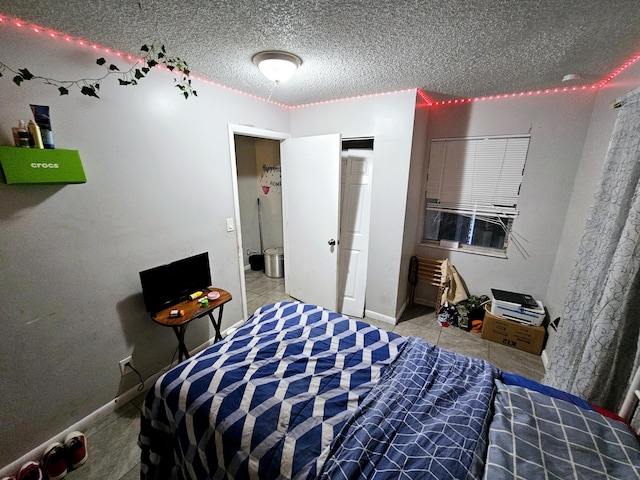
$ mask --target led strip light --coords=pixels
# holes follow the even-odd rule
[[[551,88],[532,91],[474,97],[437,101],[431,100],[422,89],[416,88],[347,97],[330,100],[314,102],[292,106],[265,99],[257,95],[244,92],[235,88],[220,84],[196,75],[190,75],[193,79],[254,98],[288,109],[294,109],[327,104],[363,98],[369,98],[412,91],[416,91],[428,107],[450,105],[462,105],[482,101],[537,96],[541,95],[590,90],[595,90],[606,85],[624,70],[640,59],[640,54],[638,54],[625,63],[600,82],[590,85]],[[37,34],[46,33],[51,39],[62,39],[67,42],[76,44],[84,47],[89,46],[94,50],[119,57],[125,60],[143,62],[140,58],[104,47],[93,43],[32,24],[0,14],[0,25],[6,25],[10,24],[20,28],[30,29]],[[156,67],[166,70],[162,65]]]

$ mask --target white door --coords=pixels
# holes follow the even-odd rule
[[[283,203],[285,288],[287,293],[298,300],[337,310],[338,243],[339,239],[340,202],[341,136],[337,134],[309,137],[291,138],[281,143],[282,189]]]
[[[371,179],[373,151],[369,150],[349,150],[342,153],[342,192],[339,269],[339,294],[338,303],[339,311],[347,315],[363,318],[364,314],[367,269],[370,215],[371,191]]]

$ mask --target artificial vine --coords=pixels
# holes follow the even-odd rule
[[[164,45],[157,48],[153,45],[145,45],[140,48],[142,55],[139,61],[126,71],[122,71],[114,64],[107,64],[106,60],[102,57],[96,60],[96,64],[107,69],[104,75],[98,78],[84,78],[76,80],[60,80],[32,74],[27,68],[23,68],[15,70],[0,61],[0,78],[7,70],[13,74],[13,82],[19,87],[24,81],[40,80],[44,83],[56,87],[60,95],[68,95],[73,88],[78,88],[81,94],[89,97],[100,98],[98,94],[102,80],[110,76],[117,76],[120,86],[136,85],[147,75],[153,67],[160,65],[177,74],[174,78],[174,86],[179,89],[186,100],[191,96],[197,96],[197,91],[193,89],[188,63],[178,57],[168,56]]]

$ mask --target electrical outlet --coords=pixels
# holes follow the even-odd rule
[[[132,366],[133,368],[132,356],[128,356],[119,362],[120,369],[122,377],[123,376],[124,376],[132,372],[133,372]]]

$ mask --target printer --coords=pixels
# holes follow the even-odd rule
[[[539,326],[543,321],[546,315],[543,304],[539,301],[534,299],[531,295],[495,289],[491,289],[492,294],[491,311],[492,315],[515,321],[530,326]]]

